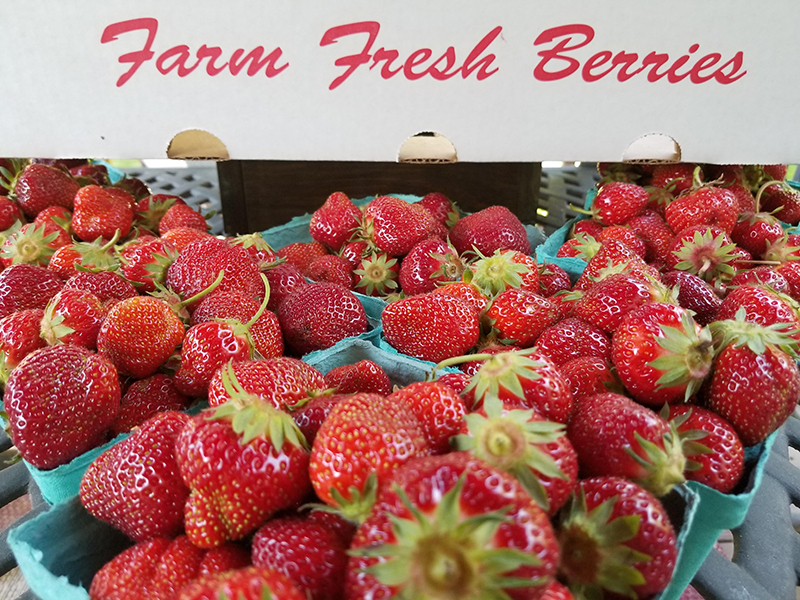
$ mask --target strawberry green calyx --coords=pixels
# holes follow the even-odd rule
[[[359,268],[353,271],[356,280],[355,291],[369,295],[387,295],[398,288],[396,268],[398,261],[384,253],[372,253],[369,257],[365,257],[362,261]]]
[[[793,328],[793,324],[785,323],[779,323],[767,326],[745,321],[746,309],[741,306],[737,311],[734,320],[715,321],[709,325],[716,346],[720,351],[725,347],[731,344],[737,347],[747,346],[752,352],[758,355],[764,354],[768,347],[779,349],[792,356],[798,356],[798,341],[791,336],[798,334],[800,330]]]
[[[522,284],[522,276],[530,272],[531,268],[524,264],[513,262],[513,258],[518,252],[511,250],[497,250],[490,258],[484,255],[474,246],[473,251],[479,258],[469,267],[473,274],[471,282],[486,296],[493,297],[510,288],[520,288]]]
[[[689,313],[684,311],[681,316],[681,328],[664,325],[660,326],[663,336],[655,339],[665,352],[647,365],[664,373],[657,381],[658,389],[669,388],[686,384],[685,398],[687,401],[700,387],[711,369],[714,356],[714,346],[711,331],[708,327],[700,329],[698,334],[696,324]]]
[[[684,414],[678,415],[670,420],[669,417],[669,405],[665,404],[659,414],[662,418],[670,423],[671,428],[677,431],[680,440],[683,453],[687,458],[685,466],[685,471],[690,472],[700,470],[702,467],[701,463],[693,460],[689,457],[705,454],[712,454],[715,452],[708,446],[698,441],[707,437],[709,432],[698,429],[680,431],[680,427],[692,416],[692,409],[687,410]]]
[[[569,480],[553,459],[538,446],[553,442],[565,434],[565,425],[553,422],[532,420],[534,410],[512,410],[504,411],[502,403],[496,396],[489,395],[484,400],[485,416],[475,412],[464,416],[470,435],[458,434],[455,439],[455,445],[458,450],[468,451],[478,458],[514,476],[543,510],[549,512],[550,505],[545,489],[533,471],[549,477]]]
[[[641,449],[641,453],[636,451],[631,447],[625,447],[626,453],[646,471],[646,476],[633,480],[657,497],[661,497],[670,492],[675,485],[679,485],[685,482],[684,472],[686,464],[686,457],[682,449],[681,439],[674,425],[670,425],[670,431],[662,436],[663,449],[656,444],[643,438],[638,432],[634,432],[635,441]]]
[[[75,332],[75,329],[64,324],[65,316],[62,314],[55,314],[56,302],[49,302],[46,308],[41,322],[40,331],[40,335],[50,346],[63,343],[63,338]]]
[[[768,245],[766,250],[763,255],[764,260],[770,262],[784,263],[790,261],[800,260],[800,246],[789,245],[789,235],[785,233],[783,237]]]
[[[574,238],[580,241],[572,248],[578,253],[576,257],[588,262],[595,256],[601,247],[601,243],[592,236],[587,233],[580,233]]]
[[[258,438],[268,439],[279,453],[282,450],[285,442],[300,448],[308,449],[308,445],[302,433],[289,414],[275,408],[269,403],[263,401],[256,395],[246,392],[236,377],[231,360],[222,372],[222,384],[230,399],[224,404],[208,412],[207,420],[229,419],[234,432],[241,436],[240,442],[243,446]]]
[[[562,524],[559,536],[559,544],[561,548],[561,570],[575,587],[573,591],[578,598],[603,598],[602,588],[630,598],[637,598],[633,587],[645,584],[645,577],[633,565],[651,560],[650,556],[630,548],[624,543],[636,537],[642,518],[638,515],[630,515],[610,520],[618,497],[612,497],[588,512],[584,493],[582,489],[572,499],[567,515]]]
[[[736,273],[730,263],[735,261],[738,256],[731,252],[738,246],[726,242],[724,233],[716,236],[710,229],[704,232],[695,231],[692,240],[685,240],[680,248],[673,252],[680,261],[675,265],[675,269],[687,271],[709,281],[719,276],[730,278]]]
[[[463,475],[454,486],[444,495],[432,514],[426,515],[412,505],[405,493],[396,484],[393,489],[410,514],[409,519],[390,515],[395,542],[351,550],[350,555],[387,559],[365,569],[385,585],[398,588],[401,598],[425,598],[433,600],[509,600],[504,588],[526,587],[545,584],[541,580],[516,578],[505,575],[523,566],[536,566],[541,563],[535,555],[509,548],[487,548],[500,526],[508,520],[504,509],[467,517],[460,512],[460,501],[464,480]]]
[[[460,279],[464,272],[464,263],[459,257],[456,250],[450,246],[450,251],[445,254],[440,254],[434,252],[430,253],[430,257],[440,263],[440,267],[428,276],[432,279],[444,277],[450,281],[455,281]]]
[[[336,488],[331,488],[331,495],[336,505],[335,507],[324,505],[312,505],[316,509],[337,514],[351,522],[360,525],[368,518],[376,501],[378,489],[378,482],[376,473],[371,473],[365,483],[363,489],[359,489],[355,486],[350,486],[347,492],[349,497],[345,498]]]
[[[7,238],[8,245],[4,244],[0,255],[4,259],[12,261],[12,264],[29,263],[46,266],[56,250],[48,245],[58,238],[58,230],[46,235],[46,224],[39,226],[34,225],[24,230],[20,229]]]
[[[117,228],[113,237],[103,245],[101,237],[91,243],[83,242],[74,243],[72,247],[82,256],[80,262],[75,263],[75,269],[79,271],[97,272],[117,269],[119,265],[117,258],[110,252],[114,247],[119,238],[120,232]]]
[[[520,399],[525,398],[525,393],[522,386],[522,380],[534,381],[542,377],[536,370],[546,365],[538,361],[532,359],[520,352],[504,352],[489,356],[464,391],[464,393],[474,390],[476,400],[479,401],[487,395],[499,396],[501,387]]]
[[[186,307],[208,295],[218,287],[224,278],[225,271],[221,270],[210,286],[186,300],[181,300],[180,296],[175,292],[167,288],[155,281],[155,291],[148,294],[169,304],[174,313],[185,323],[189,323],[190,315]]]
[[[239,324],[234,327],[234,334],[237,335],[247,334],[251,349],[253,348],[253,344],[249,337],[249,330],[258,320],[263,314],[267,307],[270,296],[270,285],[268,280],[262,272],[260,275],[265,288],[265,293],[262,302],[257,311],[247,323],[243,324]]]

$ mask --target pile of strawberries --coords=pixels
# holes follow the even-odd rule
[[[63,272],[50,259],[12,262],[0,275],[0,345],[7,374],[4,400],[12,438],[23,457],[38,468],[52,469],[124,430],[132,433],[94,460],[81,481],[80,499],[90,514],[122,531],[134,544],[105,565],[90,582],[92,599],[303,599],[430,598],[446,600],[652,597],[668,585],[676,563],[676,534],[659,499],[689,478],[733,494],[744,485],[744,447],[761,442],[788,417],[800,396],[800,375],[793,359],[800,333],[796,304],[767,277],[737,257],[738,281],[705,250],[696,273],[686,268],[640,254],[618,235],[601,240],[577,284],[557,267],[534,262],[524,228],[509,211],[496,206],[447,224],[453,204],[434,193],[416,204],[381,195],[361,210],[339,192],[311,217],[312,243],[272,251],[258,235],[225,240],[210,236],[201,225],[160,230],[178,200],[150,195],[136,201],[133,183],[88,182],[58,166],[7,163],[2,171],[20,224],[30,192],[31,169],[46,172],[74,195],[71,206],[39,200],[37,215],[52,208],[89,222],[83,199],[133,212],[129,223],[102,216],[81,242],[67,242],[75,253]],[[365,360],[323,373],[295,357],[366,331],[364,311],[353,292],[354,274],[393,271],[403,290],[390,285],[382,322],[385,340],[403,353],[439,364],[429,380],[395,388],[381,365]],[[594,201],[598,224],[607,214],[627,213],[625,224],[613,224],[654,247],[654,241],[626,224],[637,218],[669,224],[670,208],[684,202],[675,176],[649,191],[631,182],[606,183]],[[687,210],[688,227],[719,228],[719,210]],[[46,234],[30,244],[48,247],[67,225],[45,217],[35,228]],[[335,269],[311,271],[320,261],[349,263],[351,280],[336,282]],[[13,248],[30,248],[16,235],[30,225],[16,225],[7,234]],[[210,406],[193,417],[181,410],[201,398]],[[721,171],[712,189],[730,193]],[[382,266],[352,268],[351,259]],[[633,174],[613,167],[616,178]],[[460,367],[436,378],[443,367]]]

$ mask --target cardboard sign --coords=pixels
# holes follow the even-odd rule
[[[739,0],[606,1],[574,0],[569,2],[498,0],[491,2],[408,0],[401,3],[358,0],[230,0],[223,4],[215,0],[84,0],[41,2],[0,4],[0,37],[3,41],[0,155],[13,156],[164,157],[175,134],[192,129],[214,134],[175,142],[173,155],[208,154],[222,158],[394,161],[403,142],[418,132],[437,132],[453,143],[458,161],[618,160],[625,158],[671,158],[715,163],[800,161],[800,131],[796,107],[797,83],[787,76],[800,56],[800,4],[786,0],[758,4]]]

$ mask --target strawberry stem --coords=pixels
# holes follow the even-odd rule
[[[245,327],[248,331],[252,325],[260,318],[266,309],[270,296],[270,285],[268,279],[263,273],[259,273],[265,286],[265,293],[264,298],[258,310],[252,318],[245,324]]]
[[[100,249],[105,252],[114,246],[119,239],[120,235],[120,229],[116,229],[113,237],[104,245]]]
[[[771,180],[761,185],[755,197],[755,213],[759,213],[760,204],[760,200],[765,190],[770,186],[783,183],[783,181],[777,180]]]
[[[216,289],[224,277],[226,271],[221,270],[213,283],[208,287],[202,291],[187,299],[182,301],[175,306],[176,311],[189,305],[206,296]]]

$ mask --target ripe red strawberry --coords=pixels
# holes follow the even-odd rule
[[[161,285],[165,283],[168,269],[178,256],[178,252],[171,242],[156,238],[152,240],[125,247],[120,252],[120,274],[137,286],[141,293],[146,293],[154,291],[157,283]]]
[[[98,519],[110,524],[137,542],[159,537],[173,537],[180,532],[183,524],[183,510],[189,491],[182,479],[176,462],[175,441],[190,419],[187,414],[171,411],[154,416],[146,422],[129,437],[103,452],[88,468],[82,479],[80,493],[81,502],[88,512]]]
[[[756,212],[756,204],[754,195],[749,189],[740,183],[734,183],[727,186],[726,189],[734,195],[738,204],[737,210],[739,214]]]
[[[61,206],[52,206],[43,210],[37,215],[33,221],[35,225],[40,226],[46,222],[50,222],[55,224],[62,228],[65,232],[69,233],[71,230],[71,223],[72,213],[67,209]],[[18,218],[22,218],[22,214],[20,211]]]
[[[251,234],[240,235],[230,240],[234,245],[239,245],[245,248],[263,271],[275,265],[279,258],[275,251],[263,237],[259,231]]]
[[[671,580],[677,558],[676,536],[666,512],[658,499],[636,484],[617,477],[597,477],[582,481],[567,514],[558,530],[558,538],[562,553],[561,572],[571,586],[595,588],[599,587],[615,596],[646,598],[663,590]]]
[[[771,213],[778,219],[786,223],[797,225],[800,221],[800,193],[795,189],[785,183],[769,186],[761,192],[761,197],[757,199],[763,211]]]
[[[438,192],[432,192],[427,194],[421,199],[420,204],[430,211],[433,216],[440,222],[444,224],[447,228],[451,228],[460,219],[460,213],[455,203],[442,193]]]
[[[396,281],[399,273],[400,265],[397,258],[392,258],[388,254],[372,252],[363,258],[353,271],[354,285],[354,291],[371,296],[385,296],[397,291],[398,285]]]
[[[63,280],[54,273],[42,267],[26,264],[12,265],[0,273],[0,318],[4,317],[17,311],[34,308],[43,309],[49,301],[64,285]]]
[[[734,252],[736,247],[727,234],[717,227],[701,225],[695,227],[691,227],[676,235],[667,258],[667,268],[685,271],[697,275],[707,281],[720,277],[728,279],[733,276],[735,270],[734,266],[737,256]]]
[[[425,293],[432,291],[439,285],[460,279],[464,270],[464,266],[455,249],[440,239],[428,239],[420,242],[414,246],[404,258],[399,268],[398,277],[401,289],[407,296]]]
[[[695,275],[682,271],[669,271],[662,275],[662,282],[669,287],[679,286],[677,300],[681,307],[693,311],[695,320],[701,325],[705,326],[715,319],[721,300],[710,285]]]
[[[783,350],[795,351],[797,342],[789,338],[786,326],[779,324],[765,327],[758,324],[745,322],[741,313],[735,321],[729,320],[716,322],[711,325],[719,341],[719,349],[706,399],[709,408],[727,420],[734,428],[745,446],[751,446],[760,442],[779,427],[792,413],[800,396],[800,374],[792,356]]]
[[[10,436],[23,458],[38,469],[52,469],[103,443],[119,409],[120,390],[117,372],[108,360],[81,347],[72,345],[61,345],[39,349],[26,356],[12,372],[8,379],[3,400],[8,415]]]
[[[110,185],[108,170],[106,166],[101,164],[86,164],[73,167],[69,169],[70,174],[80,183],[84,185],[94,184],[99,185]]]
[[[41,164],[29,164],[19,175],[13,185],[15,199],[27,217],[32,218],[49,206],[62,206],[70,210],[73,209],[75,197],[79,189],[79,185],[66,173],[60,169]]]
[[[459,281],[446,284],[433,290],[430,294],[439,295],[446,295],[459,298],[474,308],[476,312],[480,315],[484,314],[489,304],[489,299],[485,296],[472,284],[466,281]]]
[[[655,187],[664,188],[670,188],[673,194],[677,196],[683,192],[691,189],[694,182],[697,165],[692,163],[678,163],[670,164],[656,165],[652,174],[651,185]],[[702,182],[703,171],[697,172],[699,182]]]
[[[296,266],[290,263],[281,263],[266,271],[265,274],[270,284],[270,297],[268,305],[269,310],[276,313],[283,300],[291,294],[295,290],[305,286],[307,282],[302,274]]]
[[[560,367],[560,371],[571,392],[573,398],[576,403],[585,397],[612,391],[622,392],[622,387],[618,380],[612,372],[608,361],[592,356],[585,356],[568,362]]]
[[[450,450],[450,439],[460,431],[467,410],[462,398],[449,387],[434,381],[412,383],[392,393],[387,399],[407,405],[421,425],[423,433],[433,454],[444,454]]]
[[[591,209],[595,220],[606,226],[623,225],[643,211],[649,199],[649,193],[643,188],[631,183],[613,182],[604,185],[592,201]]]
[[[593,219],[581,219],[572,225],[571,236],[573,238],[577,238],[582,233],[586,234],[589,237],[596,238],[603,229],[604,225]]]
[[[723,493],[729,493],[742,477],[744,466],[744,452],[742,444],[732,426],[720,416],[709,410],[696,406],[682,404],[669,406],[669,419],[675,426],[681,439],[684,453],[687,458],[685,473],[687,479],[697,481]]]
[[[49,345],[64,344],[75,344],[92,350],[96,349],[97,337],[101,326],[106,317],[107,312],[102,303],[95,295],[88,291],[63,289],[52,298],[45,309],[41,324],[41,336]]]
[[[584,232],[580,232],[574,238],[567,240],[558,250],[556,256],[559,258],[578,258],[588,262],[596,255],[600,248],[600,242],[598,242],[595,236]],[[600,232],[595,235],[599,236]]]
[[[645,259],[649,262],[657,260],[665,263],[667,254],[672,244],[674,234],[662,216],[655,212],[647,210],[642,213],[638,216],[630,220],[627,224],[636,234],[640,238],[644,240],[646,252]]]
[[[702,329],[685,309],[669,304],[651,302],[627,314],[613,336],[612,358],[617,374],[631,396],[643,404],[653,406],[686,401],[698,390],[710,371],[713,357],[713,345],[711,333],[708,329]]]
[[[543,331],[555,324],[559,319],[559,314],[557,309],[550,300],[530,291],[512,288],[500,293],[492,302],[486,313],[498,338],[523,348],[532,346]]]
[[[565,319],[574,316],[574,307],[577,301],[582,297],[583,293],[579,290],[575,290],[571,291],[565,291],[559,292],[548,298],[553,303],[557,310],[559,315],[559,319]]]
[[[110,360],[122,375],[130,375],[137,378],[145,378],[155,373],[172,355],[184,337],[184,325],[168,303],[152,297],[139,296],[119,301],[112,307],[101,327],[97,340],[98,352]]]
[[[4,195],[0,195],[0,231],[5,231],[11,228],[14,224],[18,222],[22,223],[24,217],[20,208],[17,204]]]
[[[674,232],[680,232],[692,226],[705,225],[717,227],[729,235],[735,225],[738,212],[738,202],[736,198],[731,192],[724,188],[703,187],[686,195],[675,199],[666,209],[666,221]]]
[[[478,252],[478,259],[469,267],[473,274],[470,281],[485,295],[489,297],[495,296],[506,290],[515,288],[533,292],[539,292],[539,274],[538,265],[532,257],[513,250],[497,251],[489,257]]]
[[[69,235],[62,229],[53,223],[39,225],[31,224],[24,225],[18,230],[12,233],[4,240],[0,249],[0,264],[6,268],[14,264],[33,264],[39,266],[47,266],[51,258],[57,250],[70,242]]]
[[[764,165],[762,166],[765,176],[775,180],[783,180],[786,178],[788,169],[787,165],[775,164],[777,165]]]
[[[640,257],[644,260],[647,256],[647,247],[645,241],[639,237],[632,229],[626,226],[611,226],[604,228],[597,238],[597,241],[602,242],[612,239],[618,240],[624,243]]]
[[[776,267],[775,270],[783,276],[787,282],[787,289],[786,293],[796,301],[800,303],[800,262],[796,261],[789,261]]]
[[[93,578],[89,592],[92,600],[137,600],[144,597],[150,600],[173,600],[182,587],[198,577],[244,567],[250,564],[249,553],[240,546],[232,544],[209,550],[200,549],[193,545],[184,534],[172,540],[162,537],[139,543],[119,554],[101,568]]]
[[[356,394],[337,403],[320,428],[314,441],[309,469],[309,475],[316,494],[324,502],[341,510],[343,515],[353,521],[362,522],[372,507],[378,486],[390,480],[398,468],[416,456],[426,456],[431,452],[420,424],[408,406],[375,394]],[[391,445],[385,442],[391,438]]]
[[[497,396],[509,406],[524,409],[535,409],[549,420],[564,423],[568,422],[573,409],[573,401],[568,386],[555,365],[547,358],[535,352],[525,350],[525,353],[507,352],[488,357],[463,394],[469,406],[475,409],[481,406],[486,396]]]
[[[209,287],[216,279],[220,271],[224,271],[224,276],[216,291],[237,291],[260,302],[264,295],[264,287],[257,264],[243,247],[232,244],[214,237],[191,244],[185,248],[167,270],[166,285],[184,298],[192,297]]]
[[[503,345],[489,344],[489,345],[479,348],[478,353],[482,355],[486,354],[491,355],[503,352],[509,352],[523,350],[520,347],[512,345]],[[463,373],[467,374],[470,378],[478,372],[484,361],[483,359],[479,359],[459,364],[457,366]]]
[[[113,185],[113,187],[121,189],[129,193],[137,202],[151,195],[151,192],[145,183],[141,179],[130,177],[126,177]]]
[[[185,507],[185,531],[195,545],[204,548],[219,546],[227,541],[242,539],[258,528],[277,511],[291,507],[304,498],[310,490],[308,476],[309,456],[304,439],[289,415],[264,402],[237,395],[237,400],[203,412],[191,419],[178,436],[175,446],[178,465],[183,479],[191,491]]]
[[[798,315],[796,303],[789,297],[755,285],[740,285],[728,294],[721,304],[716,316],[716,320],[734,319],[740,309],[744,309],[744,321],[764,326],[768,326],[783,323],[790,324],[791,328],[800,330],[800,319]],[[800,331],[789,334],[796,339],[800,340]]]
[[[190,206],[183,204],[175,204],[168,209],[158,223],[158,233],[162,236],[169,230],[179,227],[186,227],[199,230],[204,232],[208,232],[208,222],[202,215]]]
[[[658,272],[647,264],[625,244],[617,240],[608,240],[602,244],[600,248],[588,263],[573,289],[580,290],[586,290],[605,277],[617,273],[624,272],[639,278],[650,276],[658,279]]]
[[[396,349],[401,352],[423,360],[438,362],[447,358],[464,354],[477,343],[480,334],[479,317],[474,308],[458,297],[443,294],[429,293],[399,300],[391,303],[384,309],[381,319],[386,340]]]
[[[118,266],[118,261],[114,254],[114,246],[117,240],[114,238],[104,243],[101,238],[92,243],[84,242],[73,243],[58,248],[49,259],[48,268],[57,273],[64,279],[68,279],[83,271],[108,271],[115,270]]]
[[[350,365],[344,365],[331,369],[325,376],[325,384],[330,388],[336,388],[338,394],[367,393],[374,393],[388,396],[391,392],[391,384],[388,376],[381,366],[369,360],[362,360]]]
[[[348,260],[335,255],[327,255],[314,260],[309,267],[307,271],[309,279],[318,282],[325,282],[337,284],[349,290],[353,290],[353,269]]]
[[[253,565],[278,571],[290,579],[309,600],[337,600],[343,597],[344,576],[348,559],[347,549],[337,533],[319,521],[298,517],[290,516],[271,520],[260,528],[254,536],[252,546],[252,557]]]
[[[328,197],[323,205],[312,214],[309,226],[310,235],[316,241],[327,246],[332,252],[338,252],[348,241],[358,227],[362,214],[360,209],[342,192],[335,192]]]
[[[351,546],[351,559],[347,568],[345,598],[434,597],[484,598],[505,597],[521,600],[537,600],[552,580],[559,561],[558,545],[546,515],[513,478],[463,452],[411,461],[396,473],[392,485],[384,489],[370,517],[358,530]]]
[[[577,402],[566,432],[578,455],[581,473],[584,477],[607,476],[623,477],[641,485],[657,496],[662,496],[669,492],[673,486],[684,482],[683,473],[686,461],[677,434],[658,414],[626,397],[615,393],[606,393],[584,398]]]
[[[64,285],[64,289],[84,290],[93,293],[102,302],[107,303],[112,300],[120,300],[133,297],[137,295],[136,289],[127,281],[115,272],[105,271],[96,273],[92,272],[80,272],[70,277]]]
[[[44,313],[43,309],[28,309],[15,312],[0,319],[0,380],[4,386],[12,369],[26,356],[32,352],[47,345],[40,335],[40,324]]]
[[[231,363],[232,373],[229,377],[247,394],[254,396],[278,409],[293,410],[303,404],[309,397],[318,393],[327,387],[323,374],[310,365],[299,360],[288,357],[278,357],[280,358]],[[225,388],[222,376],[229,371],[227,367],[216,372],[209,385],[208,401],[210,406],[219,406],[232,399],[231,391]]]
[[[312,242],[308,243],[294,243],[278,250],[276,255],[297,267],[299,271],[305,275],[311,263],[318,258],[328,254],[326,248],[318,242]]]
[[[567,272],[557,265],[550,263],[543,263],[538,265],[539,273],[539,286],[538,293],[544,297],[550,297],[561,291],[568,291],[572,286],[569,276]]]
[[[288,578],[274,570],[257,567],[248,567],[199,578],[182,589],[176,600],[213,600],[224,599],[247,600],[309,600]]]
[[[547,588],[540,600],[575,600],[573,595],[572,595],[567,587],[555,580],[547,587]]]
[[[468,451],[491,466],[512,476],[518,480],[539,506],[551,516],[555,515],[571,494],[576,484],[578,472],[578,458],[565,434],[565,425],[547,421],[534,410],[521,410],[505,404],[496,397],[487,396],[481,409],[464,417],[460,432],[454,441],[456,450]]]
[[[344,245],[340,254],[344,258],[352,265],[353,269],[357,268],[363,258],[370,253],[369,248],[369,244],[365,241],[361,240],[357,240]]]
[[[560,367],[571,360],[586,356],[593,356],[609,361],[611,354],[611,341],[602,329],[576,318],[562,320],[543,331],[537,340],[536,345],[537,351],[547,357],[555,364]]]
[[[367,331],[368,324],[365,310],[354,294],[341,286],[329,283],[312,283],[297,289],[280,304],[277,312],[287,348],[300,355],[330,347],[346,337],[359,335]]]
[[[761,258],[770,244],[774,243],[783,237],[784,233],[779,220],[770,214],[762,212],[760,213],[741,214],[739,219],[731,234],[731,240],[757,258]]]
[[[293,419],[304,436],[309,445],[313,445],[315,439],[318,432],[325,420],[336,405],[344,399],[350,396],[346,394],[324,394],[311,398],[308,402],[297,408],[293,408],[291,414]]]
[[[159,223],[168,210],[175,205],[185,204],[184,200],[178,196],[165,194],[149,195],[137,201],[135,208],[136,211],[135,216],[136,224],[150,231],[155,232],[159,232]]]
[[[491,256],[496,250],[514,250],[527,255],[531,254],[530,244],[524,227],[518,218],[507,208],[503,206],[492,206],[462,218],[454,225],[450,232],[450,240],[460,255],[477,250],[486,256]]]
[[[90,242],[100,238],[107,240],[112,239],[118,232],[119,238],[124,238],[130,232],[134,217],[133,204],[133,197],[125,191],[113,188],[103,188],[93,185],[80,188],[75,197],[74,210],[72,221],[72,228],[78,238],[84,241]]]
[[[113,427],[113,433],[116,435],[130,431],[134,428],[140,426],[146,421],[158,413],[169,411],[181,411],[188,407],[191,401],[177,390],[172,379],[166,375],[158,373],[147,378],[133,382],[123,396],[120,403],[120,408]]]
[[[772,266],[763,265],[745,271],[741,271],[731,279],[728,285],[729,290],[741,285],[750,285],[766,287],[773,291],[783,294],[789,292],[789,286],[788,282],[784,276]]]
[[[455,372],[453,373],[446,373],[440,376],[436,381],[451,388],[461,396],[470,383],[471,377],[465,373],[461,372]]]
[[[166,232],[162,237],[163,240],[171,242],[179,253],[181,252],[192,243],[213,238],[212,234],[195,229],[183,227],[179,227]]]
[[[425,207],[419,204],[412,204],[391,196],[378,196],[365,207],[358,236],[369,242],[375,249],[392,257],[405,256],[419,242],[430,237],[437,229],[437,221]]]

